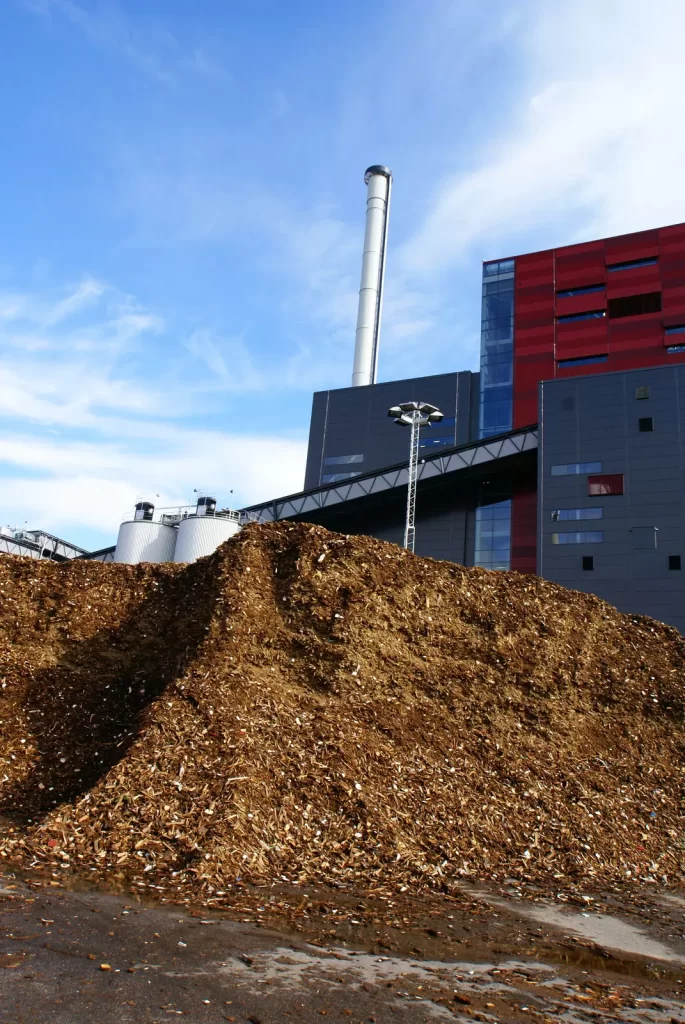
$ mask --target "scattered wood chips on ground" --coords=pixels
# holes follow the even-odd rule
[[[6,863],[126,885],[170,899],[221,906],[242,883],[321,883],[379,891],[456,891],[456,882],[471,878],[543,880],[554,883],[681,882],[685,879],[685,775],[684,688],[685,640],[673,629],[643,617],[622,615],[603,601],[530,576],[482,570],[415,557],[386,542],[331,533],[307,524],[250,525],[213,555],[189,566],[38,562],[0,555],[0,852]]]

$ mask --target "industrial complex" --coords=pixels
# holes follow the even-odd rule
[[[367,213],[352,387],[314,393],[304,490],[240,510],[217,510],[215,498],[201,497],[196,508],[162,511],[141,501],[113,547],[88,554],[47,535],[4,536],[4,549],[39,557],[73,557],[121,561],[190,561],[209,552],[247,521],[298,520],[402,543],[407,520],[408,436],[387,413],[401,402],[427,402],[443,414],[419,432],[414,550],[420,555],[488,568],[533,573],[572,588],[596,594],[626,612],[651,616],[685,631],[685,475],[685,224],[489,261],[483,264],[480,373],[465,371],[376,383],[392,177],[387,167],[373,166],[366,171]]]

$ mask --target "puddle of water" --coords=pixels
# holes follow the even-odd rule
[[[638,928],[614,916],[587,911],[576,912],[548,904],[533,904],[523,900],[506,900],[478,890],[470,889],[471,894],[498,908],[550,925],[586,938],[605,948],[625,953],[647,957],[677,964],[685,964],[685,957],[663,943],[651,938]],[[685,905],[685,901],[676,896],[665,897]]]
[[[309,986],[330,986],[330,990],[341,991],[341,982],[355,989],[366,983],[387,990],[388,983],[393,982],[392,1001],[405,1006],[410,999],[424,1012],[441,1019],[453,1020],[453,1014],[431,999],[446,988],[469,995],[475,1005],[482,999],[498,1000],[531,1008],[565,1024],[588,1024],[592,1021],[620,1019],[628,1024],[660,1024],[674,1020],[685,1022],[685,1016],[676,1016],[682,1007],[674,1001],[660,998],[636,999],[636,1006],[602,1007],[584,1002],[587,998],[578,985],[559,975],[556,968],[539,962],[503,961],[498,964],[486,963],[427,961],[416,962],[332,948],[323,953],[280,947],[251,955],[249,965],[238,959],[214,967],[250,987],[273,984],[302,992]],[[420,984],[424,994],[418,999],[415,992]],[[498,1019],[483,1013],[486,1020]]]
[[[516,905],[517,912],[540,922],[573,932],[595,942],[604,947],[622,952],[675,963],[685,963],[685,958],[664,944],[646,935],[636,927],[610,915],[601,915],[591,912],[577,914],[560,909],[554,906]]]
[[[332,948],[323,954],[281,947],[264,953],[250,954],[250,966],[237,959],[219,967],[222,971],[251,985],[275,983],[288,989],[301,991],[309,985],[326,985],[339,992],[341,981],[356,990],[364,984],[386,988],[391,981],[394,988],[391,998],[405,1004],[410,1000],[438,1019],[454,1020],[452,1012],[432,1001],[429,993],[417,996],[416,991],[419,985],[429,990],[431,985],[467,993],[471,996],[504,996],[515,990],[508,984],[493,977],[490,972],[525,972],[528,978],[545,977],[555,970],[543,964],[508,961],[497,966],[492,963],[425,961],[417,962]],[[532,995],[528,1002],[537,1002]]]

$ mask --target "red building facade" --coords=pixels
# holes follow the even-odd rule
[[[538,382],[549,379],[646,367],[685,360],[685,349],[678,353],[679,327],[685,328],[685,224],[520,256],[515,259],[513,394],[513,428],[537,422]],[[685,345],[685,332],[680,340]]]
[[[511,426],[515,429],[538,421],[538,383],[556,378],[637,369],[685,361],[685,223],[677,225],[519,256],[514,259],[513,331]],[[513,492],[511,523],[511,568],[524,572],[536,571],[536,496],[528,489]]]

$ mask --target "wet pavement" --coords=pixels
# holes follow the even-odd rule
[[[469,1018],[487,1022],[560,1021],[576,1024],[605,1021],[685,1023],[685,899],[677,893],[652,891],[638,897],[613,893],[587,895],[531,892],[514,884],[497,889],[469,888],[461,902],[447,897],[381,899],[328,891],[245,893],[232,915],[136,901],[134,895],[70,890],[53,880],[10,875],[0,875],[0,1024],[122,1024],[180,1019],[199,1023],[224,1021],[257,1024],[322,1020],[408,1024]],[[284,914],[283,906],[296,907],[295,913]]]

